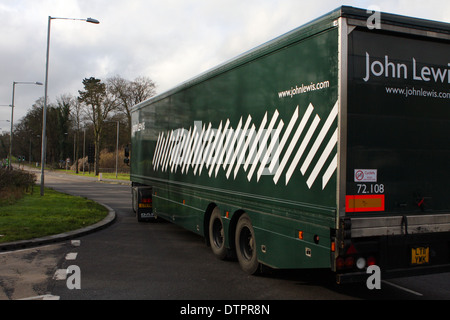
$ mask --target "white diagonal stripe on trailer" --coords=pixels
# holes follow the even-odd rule
[[[157,159],[155,161],[155,170],[157,170],[158,169],[160,160],[162,156],[163,151],[163,147],[165,143],[164,132],[161,132],[161,136],[160,139],[161,139],[160,143],[160,147],[159,147]]]
[[[279,136],[284,124],[283,120],[280,120],[274,135],[272,138],[271,142],[264,156],[257,173],[257,181],[259,181],[261,175],[264,170],[269,157],[272,153],[274,147],[278,141]],[[274,159],[273,155],[271,161],[275,161],[275,157]]]
[[[170,167],[171,169],[174,160],[174,156],[175,148],[176,148],[179,134],[179,130],[173,131],[175,130],[172,130],[173,134],[172,135],[171,142],[169,150],[169,156],[165,167],[166,167],[168,171]]]
[[[174,172],[174,170],[178,163],[179,159],[179,151],[183,134],[184,130],[185,129],[180,129],[178,130],[177,131],[176,142],[176,146],[174,150],[173,149],[173,154],[172,159],[173,157],[171,164],[171,172]]]
[[[169,140],[169,145],[167,149],[167,153],[162,170],[165,171],[166,171],[166,169],[170,159],[171,159],[171,151],[173,146],[174,138],[173,140],[173,135],[174,131],[172,129]]]
[[[220,132],[222,128],[222,121],[221,121],[215,135],[213,144],[209,152],[207,163],[206,162],[207,167],[211,165],[210,169],[211,173],[209,173],[209,175],[210,177],[212,172],[211,168],[213,167],[213,164],[210,162],[214,159],[213,158],[212,156],[215,150],[216,144],[217,146],[218,139],[220,135]]]
[[[234,172],[234,179],[235,179],[239,170],[246,151],[255,133],[256,128],[254,124],[252,124],[252,126],[248,135],[247,136],[245,143],[240,153]]]
[[[191,163],[191,161],[194,150],[196,143],[198,140],[199,133],[197,127],[195,127],[193,131],[193,139],[192,139],[190,144],[189,145],[188,154],[184,168],[186,174],[188,173]]]
[[[181,166],[181,173],[184,173],[184,171],[188,162],[188,157],[190,153],[191,148],[191,144],[193,140],[194,136],[196,132],[196,128],[194,125],[194,128],[190,127],[190,128],[187,141],[185,145],[185,147],[183,151],[184,152],[183,156],[183,160]]]
[[[336,153],[328,168],[327,169],[322,178],[322,190],[325,188],[328,182],[333,174],[337,168],[337,153]]]
[[[223,140],[223,134],[225,134],[226,130],[221,131],[222,127],[222,120],[219,127],[219,128],[216,133],[216,136],[214,141],[214,145],[211,151],[211,153],[214,153],[214,155],[215,156],[211,157],[210,167],[208,173],[209,176],[211,177],[213,171],[215,166],[216,160],[218,157],[219,152],[218,147],[219,149],[219,144],[221,144]],[[229,121],[227,119],[226,125]]]
[[[209,158],[210,160],[210,155],[212,152],[212,147],[211,149],[212,144],[211,141],[214,136],[214,130],[211,128],[212,126],[211,122],[209,125],[209,131],[210,131],[206,140],[207,146],[205,150],[204,151],[203,161],[201,162],[199,170],[199,175],[201,175],[202,171],[204,165],[206,165],[206,169],[208,166],[207,162]]]
[[[288,170],[287,169],[286,176],[285,185],[287,185],[294,171],[297,166],[300,159],[308,144],[320,121],[320,117],[316,114],[311,125],[306,134],[293,159]]]
[[[193,157],[195,150],[199,137],[200,133],[197,126],[195,126],[194,129],[195,134],[191,144],[190,147],[188,156],[187,161],[185,164],[185,173],[187,174],[192,164]]]
[[[311,103],[307,107],[298,125],[300,107],[297,106],[289,121],[287,128],[283,131],[285,123],[279,116],[278,110],[274,111],[267,128],[268,118],[266,111],[257,131],[250,114],[243,126],[243,116],[234,131],[230,124],[230,119],[227,119],[224,128],[222,120],[218,129],[212,129],[212,123],[191,127],[188,131],[183,128],[158,132],[152,162],[153,170],[176,172],[180,165],[182,174],[187,174],[191,166],[195,175],[201,175],[204,164],[208,170],[209,177],[215,170],[215,178],[222,167],[227,180],[234,169],[234,179],[242,166],[247,173],[247,178],[250,182],[256,170],[256,178],[258,183],[267,165],[268,172],[274,175],[273,180],[276,185],[281,175],[285,172],[285,183],[288,184],[300,162],[300,172],[305,176],[307,172],[309,177],[306,183],[310,189],[321,172],[324,172],[322,178],[322,190],[326,187],[337,168],[337,154],[331,153],[338,139],[335,132],[319,157],[318,152],[325,143],[325,138],[329,134],[338,113],[338,102],[336,102],[319,132],[313,144],[312,138],[318,130],[321,120],[317,114],[307,129],[307,125],[315,108]],[[303,161],[305,152],[310,144],[312,145]],[[305,130],[308,129],[302,140],[300,138]],[[318,156],[318,161],[313,164]],[[301,145],[296,149],[297,144]],[[327,168],[324,167],[327,162]]]
[[[241,154],[240,151],[242,144],[242,143],[244,140],[249,126],[251,122],[251,116],[249,115],[243,129],[241,131],[239,135],[238,142],[236,149],[233,154],[233,156],[230,162],[226,175],[227,179],[228,179],[238,155],[239,154]]]
[[[160,165],[162,169],[162,165],[164,162],[164,158],[166,151],[169,140],[169,130],[165,139],[165,140],[162,151],[161,156],[158,163],[158,166],[157,169]]]
[[[218,170],[220,166],[220,160],[222,159],[223,155],[223,151],[224,147],[223,146],[223,142],[226,138],[227,137],[228,129],[230,123],[229,119],[226,120],[225,126],[220,138],[218,145],[216,147],[216,151],[215,149],[216,154],[211,168],[214,168],[215,165],[215,176],[217,176]]]
[[[175,166],[175,174],[180,166],[182,170],[183,168],[184,162],[184,158],[186,154],[186,148],[190,135],[192,127],[190,127],[188,132],[186,133],[183,129],[183,139],[181,143],[180,148],[178,152],[181,154],[178,158],[177,162]]]
[[[267,121],[267,112],[266,112],[260,125],[260,126],[256,135],[256,140],[255,138],[254,143],[251,148],[244,165],[244,171],[246,171],[255,151],[258,144],[258,142],[262,133],[264,130],[265,125]]]
[[[160,141],[161,135],[161,133],[159,133],[158,136],[157,143],[155,147],[154,155],[152,161],[153,168],[155,171],[156,163],[156,159],[158,158],[159,150],[161,143],[161,139]]]
[[[265,146],[266,146],[267,141],[270,134],[275,124],[279,114],[278,110],[275,110],[270,122],[268,128],[265,132],[262,142],[259,144],[260,146],[256,155],[256,157],[247,176],[248,180],[250,181],[252,177],[253,173],[256,168],[258,164]],[[255,144],[259,143],[258,142],[257,140]]]
[[[230,156],[230,152],[229,147],[230,147],[230,143],[234,138],[236,136],[236,132],[231,126],[228,130],[228,133],[225,141],[225,145],[223,147],[222,152],[219,158],[223,161],[223,162],[222,166],[225,171],[227,160],[228,160]],[[216,175],[217,177],[217,172],[219,172],[220,167],[220,163],[218,163],[216,169]],[[241,127],[242,123],[242,116],[239,122],[239,128]],[[226,159],[224,159],[225,154],[227,155]]]
[[[172,156],[171,154],[172,148],[174,141],[175,132],[172,129],[171,133],[168,147],[167,148],[167,155],[162,167],[162,171],[166,171],[167,167],[170,165]]]
[[[274,176],[273,180],[276,185],[277,183],[292,152],[310,116],[314,108],[312,104],[310,103],[302,119],[295,132],[279,166]]]
[[[329,141],[318,161],[315,166],[308,179],[307,182],[308,187],[311,188],[311,187],[320,171],[322,168],[326,160],[329,156],[330,154],[337,142],[338,132],[338,130],[336,129]]]
[[[196,148],[195,149],[192,160],[192,167],[198,168],[197,167],[197,162],[201,153],[200,151],[199,153],[199,147],[204,143],[202,143],[204,132],[205,134],[205,125],[204,123],[202,130],[202,131],[199,137]],[[196,170],[194,170],[194,175],[196,175]]]
[[[203,155],[205,150],[205,144],[206,144],[208,140],[210,135],[212,123],[209,123],[208,127],[205,132],[205,136],[202,138],[203,140],[202,144],[201,142],[201,147],[197,156],[196,163],[196,165],[194,169],[194,175],[196,175],[197,170],[199,166],[199,165],[203,165],[204,161]],[[199,170],[199,175],[201,174],[201,170]]]
[[[272,159],[278,159],[279,156],[284,147],[285,144],[290,135],[293,128],[298,118],[298,112],[299,106],[297,106],[291,118],[287,128],[284,134],[278,147],[275,151]],[[277,161],[272,161],[269,167],[269,171],[272,172]]]
[[[230,144],[225,148],[228,149],[226,158],[223,164],[223,169],[226,170],[226,167],[229,163],[230,157],[233,152],[233,158],[235,153],[236,152],[238,151],[234,150],[234,146],[237,139],[241,132],[242,120],[242,116],[239,121],[238,125],[235,130],[234,133],[233,137]]]
[[[174,133],[174,144],[170,155],[170,159],[168,165],[170,167],[170,171],[173,172],[176,160],[177,160],[177,150],[179,146],[179,141],[180,131],[182,130],[175,130]]]
[[[170,158],[170,153],[171,147],[173,143],[173,129],[170,134],[169,141],[169,142],[166,149],[164,162],[162,164],[162,171],[165,171],[167,166],[167,164]]]
[[[323,126],[310,151],[302,165],[300,169],[303,175],[304,175],[317,151],[322,142],[330,128],[332,124],[338,113],[338,102],[336,102],[328,117]]]
[[[217,175],[219,170],[221,166],[220,160],[221,162],[222,160],[224,164],[225,163],[225,159],[224,158],[225,152],[227,152],[228,146],[230,142],[231,139],[232,141],[232,136],[234,135],[234,131],[232,127],[229,128],[224,141],[225,143],[222,147],[221,152],[218,163],[216,163],[215,174],[216,177]]]

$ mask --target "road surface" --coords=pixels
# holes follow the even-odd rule
[[[335,284],[329,272],[321,270],[302,270],[273,271],[261,276],[250,276],[244,273],[236,261],[221,261],[215,258],[201,237],[168,222],[138,223],[131,209],[130,187],[126,185],[106,183],[49,172],[46,176],[45,185],[60,191],[89,198],[109,206],[115,210],[117,215],[116,222],[107,228],[79,238],[74,244],[70,241],[38,248],[32,248],[15,252],[0,252],[0,286],[3,291],[0,295],[0,299],[18,299],[38,296],[66,300],[92,299],[107,300],[111,299],[192,300],[251,300],[255,301],[278,300],[329,300],[374,299],[395,300],[450,299],[450,273],[382,281],[381,289],[369,290],[365,283],[339,286]],[[33,263],[41,266],[41,273],[34,271],[34,292],[32,280],[25,279]],[[74,271],[67,277],[59,278],[54,274],[58,271],[76,266],[79,274]],[[80,288],[72,288],[77,281]],[[26,289],[20,293],[20,286]]]

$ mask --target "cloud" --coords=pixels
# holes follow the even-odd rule
[[[2,65],[0,72],[0,104],[11,104],[12,81],[44,81],[48,16],[78,18],[92,17],[100,21],[99,25],[76,21],[52,20],[51,30],[49,86],[48,92],[50,102],[54,102],[58,96],[69,93],[76,96],[82,88],[82,79],[93,76],[102,79],[116,75],[131,79],[146,75],[156,82],[158,92],[162,92],[215,66],[297,27],[342,5],[342,1],[330,0],[315,1],[281,0],[167,0],[163,1],[149,0],[13,0],[0,4],[0,32],[3,44],[0,54]],[[419,0],[375,1],[349,1],[345,4],[359,7],[378,6],[384,11],[436,20],[447,21],[450,14],[450,3],[443,1],[428,0],[425,5]],[[44,95],[44,87],[16,87],[16,99],[15,120],[24,116],[35,100]],[[10,110],[0,106],[0,120],[10,119]],[[5,127],[4,123],[0,122],[0,127]]]

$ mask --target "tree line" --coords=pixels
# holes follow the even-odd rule
[[[156,84],[148,77],[139,77],[133,80],[128,80],[118,76],[109,78],[104,82],[94,77],[82,79],[83,90],[79,90],[76,97],[70,94],[65,94],[57,97],[56,103],[47,103],[47,144],[46,161],[47,165],[57,166],[69,159],[72,164],[82,157],[84,143],[86,143],[86,155],[88,146],[93,146],[95,153],[94,171],[97,176],[99,172],[100,155],[101,149],[116,150],[116,134],[117,122],[119,122],[119,136],[120,146],[124,146],[130,143],[131,136],[131,107],[155,95],[156,91]],[[24,157],[26,162],[35,163],[40,161],[41,147],[42,122],[44,98],[39,98],[32,106],[24,117],[15,124],[13,136],[13,157]],[[4,133],[0,138],[0,158],[6,158],[9,151],[9,133]]]

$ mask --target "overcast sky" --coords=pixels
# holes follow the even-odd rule
[[[78,95],[78,90],[83,89],[82,80],[91,76],[104,80],[117,74],[131,81],[139,76],[150,77],[157,85],[157,92],[161,93],[192,77],[242,53],[329,12],[342,5],[366,8],[372,5],[378,6],[381,11],[446,22],[450,22],[450,1],[441,0],[353,1],[319,0],[313,1],[293,0],[125,0],[0,0],[0,31],[1,39],[0,62],[0,105],[11,105],[13,81],[19,82],[38,81],[44,83],[48,17],[83,18],[91,17],[100,21],[99,26],[81,21],[51,20],[50,64],[48,96],[51,103],[63,94]],[[44,86],[16,85],[15,98],[14,123],[24,116],[38,98],[44,96]],[[0,107],[0,128],[8,131],[11,112],[10,107]]]

